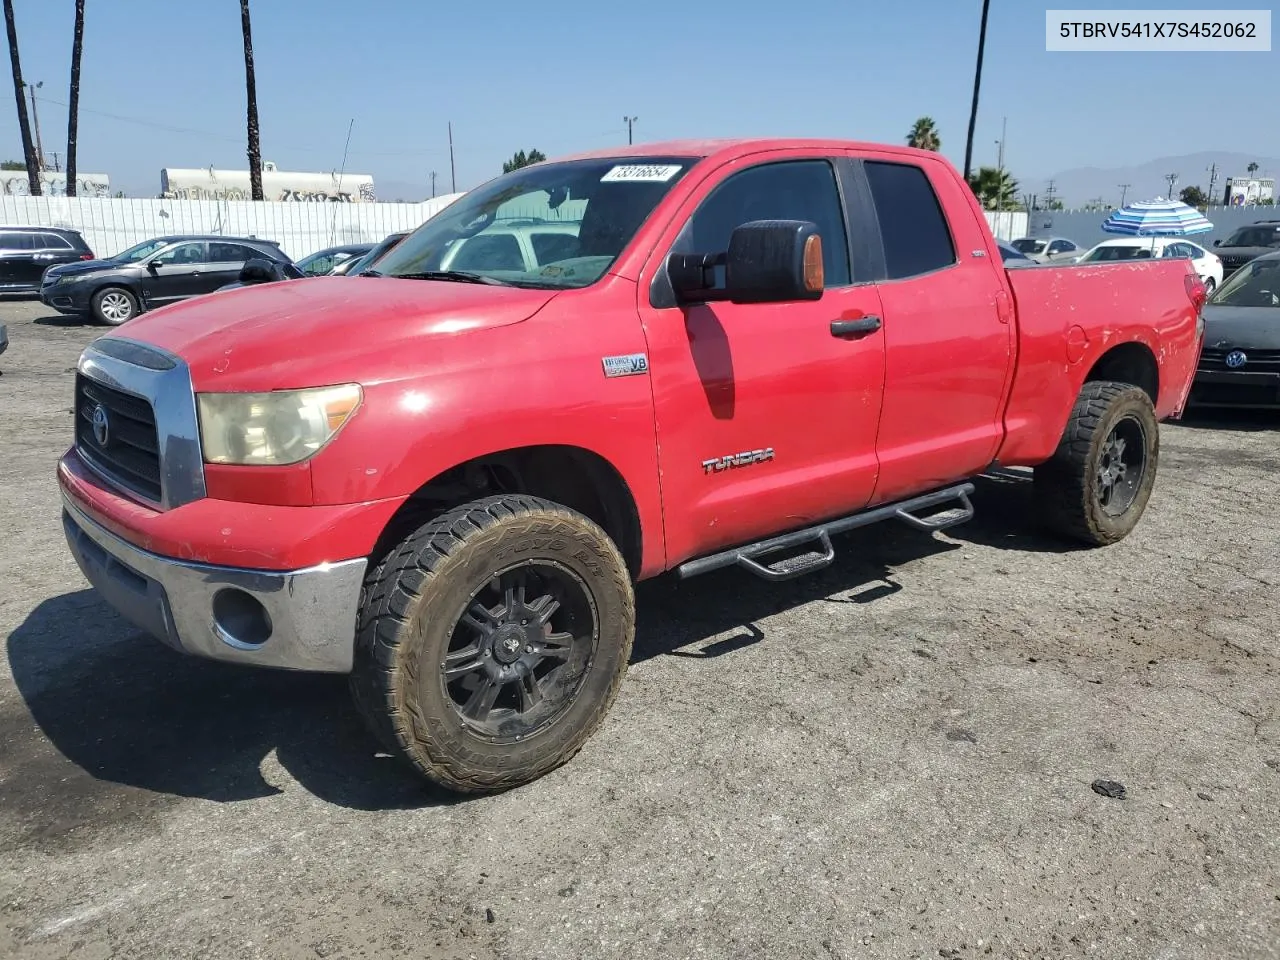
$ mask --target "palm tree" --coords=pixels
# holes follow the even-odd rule
[[[907,145],[914,148],[922,149],[936,152],[940,150],[940,140],[934,120],[930,117],[924,116],[917,119],[907,137]]]
[[[25,84],[21,76],[20,62],[15,20],[12,0],[3,0],[4,12],[9,44],[17,110],[26,166],[28,174],[30,196],[41,196],[41,184],[39,176],[39,165],[31,135],[25,96]]]
[[[67,177],[66,196],[76,196],[76,174],[78,122],[78,105],[80,89],[80,74],[83,44],[84,16],[85,0],[76,0],[70,78],[67,151]]]
[[[1003,171],[996,167],[980,167],[969,179],[969,185],[985,210],[1011,210],[1019,208],[1018,192],[1019,188],[1018,183],[1007,171]]]
[[[264,200],[262,180],[260,134],[256,95],[256,85],[253,59],[249,5],[249,0],[241,0],[242,28],[245,65],[247,102],[247,148],[252,200]]]
[[[1247,171],[1250,176],[1256,173],[1259,168],[1259,164],[1255,162],[1250,162],[1247,166]]]

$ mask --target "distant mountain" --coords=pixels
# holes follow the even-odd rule
[[[1280,178],[1280,158],[1256,156],[1241,153],[1210,151],[1181,156],[1160,158],[1140,165],[1110,168],[1087,167],[1062,171],[1051,176],[1019,178],[1020,193],[1033,193],[1043,200],[1050,179],[1054,182],[1055,194],[1069,208],[1080,207],[1100,197],[1107,204],[1118,205],[1121,195],[1121,184],[1129,184],[1125,197],[1126,202],[1165,196],[1168,192],[1167,174],[1179,174],[1173,190],[1175,197],[1185,186],[1194,185],[1208,192],[1211,167],[1216,164],[1217,177],[1213,192],[1214,202],[1221,202],[1227,177],[1247,176],[1247,165],[1253,161],[1260,166],[1255,175]]]

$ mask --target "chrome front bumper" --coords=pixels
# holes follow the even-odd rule
[[[132,623],[174,649],[191,655],[229,662],[304,671],[350,673],[360,592],[367,560],[358,558],[295,571],[265,571],[196,564],[154,554],[126,542],[89,518],[64,494],[63,525],[69,547],[84,575],[110,606]]]

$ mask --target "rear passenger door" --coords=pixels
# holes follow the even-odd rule
[[[265,258],[264,254],[242,244],[228,242],[208,241],[208,268],[197,279],[200,293],[211,292],[218,289],[222,286],[237,281],[242,268],[249,259]]]
[[[33,232],[14,230],[0,234],[0,286],[26,286],[38,283],[43,269],[35,273],[33,256],[35,244]]]
[[[962,182],[941,162],[908,160],[898,155],[859,154],[854,162],[863,174],[873,213],[878,236],[880,278],[876,281],[883,312],[886,359],[885,385],[877,444],[880,472],[872,503],[893,501],[979,473],[990,466],[1003,434],[1003,403],[1011,377],[1014,340],[1013,313],[1000,260],[987,251],[988,232]]]

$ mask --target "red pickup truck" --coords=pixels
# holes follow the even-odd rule
[[[87,579],[128,620],[184,653],[245,664],[350,674],[354,697],[377,737],[429,779],[458,792],[491,792],[527,782],[565,763],[601,723],[619,687],[633,645],[634,582],[673,570],[682,577],[732,565],[774,581],[830,564],[837,533],[886,518],[937,531],[971,517],[971,479],[996,465],[1031,466],[1045,521],[1064,536],[1099,546],[1126,537],[1144,511],[1156,476],[1159,420],[1180,416],[1197,365],[1204,289],[1185,260],[1006,270],[980,207],[956,170],[937,154],[853,141],[674,142],[573,156],[507,173],[459,198],[359,277],[305,279],[222,292],[145,313],[95,341],[82,353],[75,384],[75,442],[58,466],[68,544]]]

